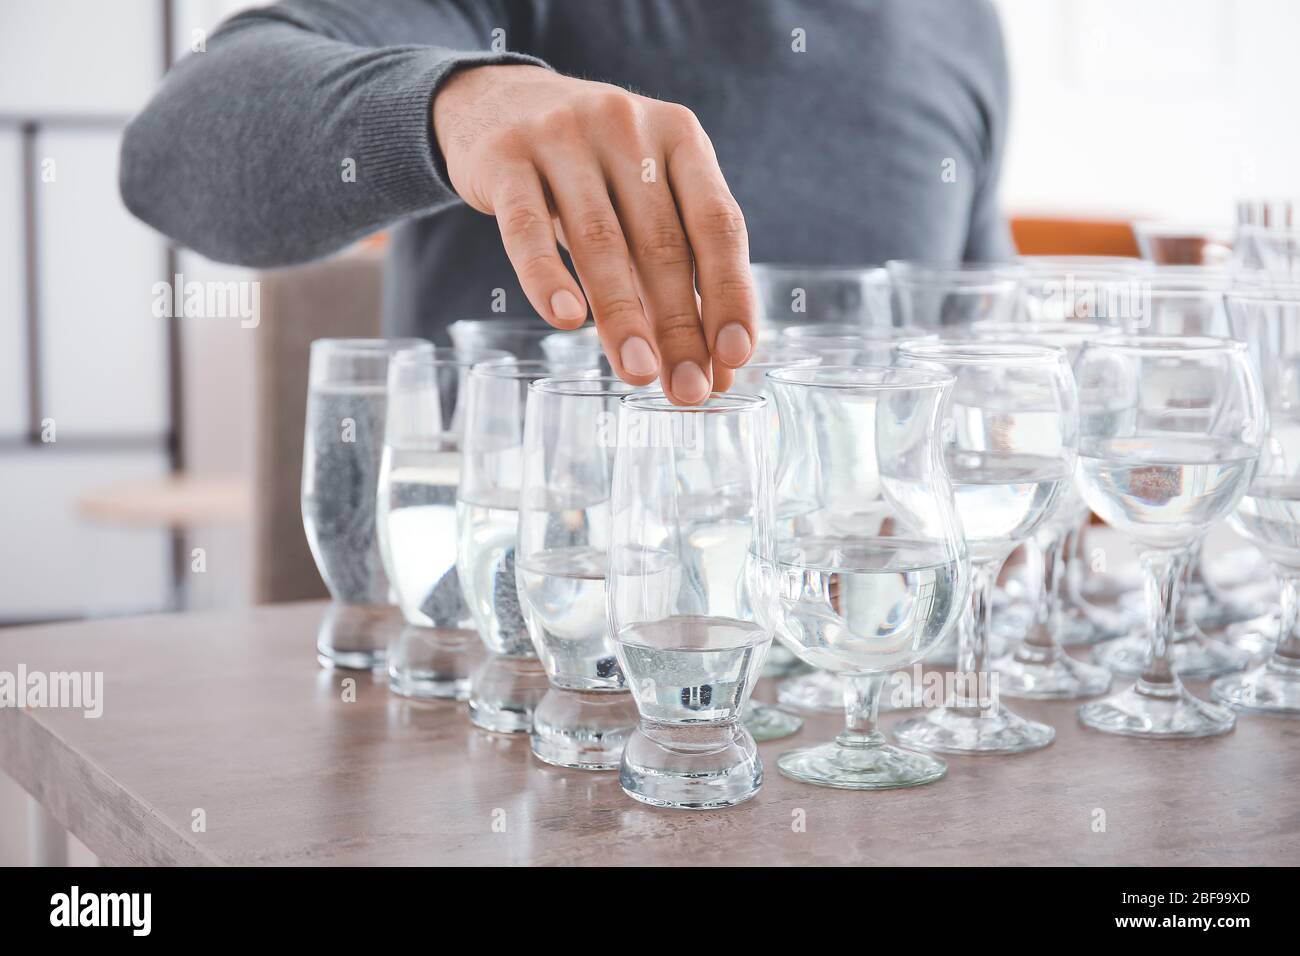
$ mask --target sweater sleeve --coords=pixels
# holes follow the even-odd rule
[[[441,85],[457,68],[508,63],[546,64],[530,56],[493,49],[527,37],[529,25],[510,15],[519,9],[511,0],[393,0],[357,5],[344,0],[291,0],[231,18],[205,42],[206,51],[191,53],[173,67],[148,105],[126,128],[121,149],[119,176],[123,201],[135,216],[182,244],[214,260],[259,267],[294,264],[325,255],[400,218],[432,212],[458,200],[449,183],[432,132],[431,103]]]

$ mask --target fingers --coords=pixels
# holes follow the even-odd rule
[[[492,211],[497,220],[506,253],[533,308],[550,324],[561,329],[575,329],[586,321],[587,304],[580,287],[566,268],[557,251],[556,237],[540,178],[531,163],[519,162],[502,168],[497,178],[497,187],[492,197]]]
[[[736,368],[747,362],[757,338],[757,302],[749,269],[749,246],[744,218],[725,181],[708,138],[687,109],[669,105],[678,117],[673,129],[675,138],[666,143],[668,179],[695,259],[695,276],[702,302],[701,314],[703,329],[711,352],[721,365]]]
[[[606,156],[607,170],[619,218],[628,241],[639,294],[653,330],[662,365],[661,383],[671,402],[690,406],[704,401],[713,388],[713,362],[702,330],[694,284],[694,261],[672,195],[661,175],[643,176],[641,163],[629,164],[625,152]],[[662,168],[660,157],[634,150]]]
[[[661,365],[652,329],[643,309],[634,280],[628,248],[621,225],[610,200],[603,174],[592,155],[559,150],[548,157],[542,170],[575,267],[594,314],[604,350],[616,374],[634,386],[649,384],[659,373]]]

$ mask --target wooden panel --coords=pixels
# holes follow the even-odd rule
[[[313,640],[325,606],[313,603],[221,613],[115,620],[0,632],[0,669],[103,670],[104,714],[96,720],[68,710],[0,710],[0,766],[46,800],[57,818],[107,863],[210,862],[253,864],[1106,864],[1300,864],[1300,832],[1295,825],[1294,791],[1300,780],[1300,722],[1246,716],[1233,734],[1208,740],[1156,742],[1110,737],[1079,727],[1072,702],[1016,703],[1017,711],[1056,724],[1059,740],[1045,751],[1014,757],[951,758],[948,778],[917,790],[874,793],[832,791],[794,783],[775,772],[774,759],[791,746],[829,739],[839,728],[835,716],[813,718],[799,737],[760,745],[768,777],[756,799],[727,811],[697,813],[649,809],[621,793],[615,774],[559,770],[536,762],[525,741],[472,729],[460,704],[413,704],[390,695],[380,679],[358,674],[357,701],[344,702],[339,673],[316,667]],[[206,832],[194,833],[189,822],[198,807],[206,814]],[[795,829],[796,811],[803,811],[807,830]]]

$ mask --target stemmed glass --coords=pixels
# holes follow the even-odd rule
[[[891,260],[885,264],[891,283],[896,325],[918,328],[928,332],[965,325],[978,320],[1007,320],[1014,317],[1019,303],[1018,277],[1023,270],[1017,265],[972,263],[938,264],[904,260]]]
[[[383,665],[389,640],[391,593],[376,534],[376,497],[384,437],[389,357],[396,352],[410,348],[432,351],[432,343],[417,339],[328,339],[317,339],[311,344],[301,492],[303,522],[312,555],[334,602],[317,639],[318,659],[323,666],[369,670]]]
[[[801,782],[844,789],[883,789],[919,785],[939,779],[947,770],[942,759],[888,745],[876,725],[878,705],[887,673],[920,661],[955,625],[965,607],[969,575],[963,538],[935,434],[952,376],[924,370],[831,366],[774,371],[768,375],[780,410],[783,438],[777,484],[777,549],[776,554],[777,636],[807,663],[835,672],[843,679],[846,728],[833,742],[786,753],[777,761],[780,772]]]
[[[1067,623],[1062,604],[1063,561],[1062,547],[1069,534],[1091,514],[1071,483],[1065,488],[1055,513],[1026,540],[1026,551],[1033,582],[1039,584],[1033,604],[1033,619],[1028,632],[1012,653],[995,661],[999,692],[1012,697],[1037,698],[1070,698],[1094,696],[1106,692],[1112,679],[1107,669],[1079,661],[1066,654],[1062,646],[1062,627]],[[1007,323],[977,322],[970,327],[974,339],[987,342],[1020,343],[1065,349],[1068,360],[1072,360],[1086,340],[1120,334],[1115,330],[1080,321],[1024,321]]]
[[[945,369],[957,378],[944,411],[942,446],[972,565],[971,612],[961,620],[955,689],[947,705],[897,725],[896,736],[905,745],[948,753],[1017,753],[1048,746],[1056,735],[1053,727],[1019,717],[999,702],[997,674],[990,674],[987,665],[993,588],[1000,568],[1012,551],[1052,518],[1069,490],[1076,455],[1079,421],[1074,382],[1065,349],[1035,345],[951,341],[900,346],[899,365]]]
[[[1230,523],[1239,533],[1258,546],[1274,567],[1281,584],[1281,608],[1277,642],[1269,661],[1245,673],[1219,678],[1210,688],[1214,700],[1251,712],[1300,716],[1300,286],[1268,291],[1229,292],[1226,297],[1234,335],[1247,344],[1258,371],[1266,412],[1263,445],[1255,474]]]
[[[611,504],[613,520],[608,581],[608,609],[618,657],[640,713],[640,723],[623,750],[620,785],[634,799],[657,806],[694,809],[730,806],[754,796],[762,781],[762,764],[755,744],[739,716],[758,676],[774,628],[770,567],[774,555],[768,403],[763,396],[715,393],[699,406],[674,407],[660,391],[624,396],[620,411]]]
[[[891,305],[889,277],[885,270],[877,266],[847,267],[755,263],[750,266],[759,302],[761,325],[768,330],[780,330],[792,324],[814,324],[837,323],[862,328],[888,328],[894,324]]]
[[[1213,524],[1235,509],[1252,479],[1262,440],[1264,411],[1256,377],[1245,344],[1207,337],[1124,336],[1086,343],[1074,365],[1081,395],[1081,436],[1078,475],[1080,490],[1094,512],[1134,541],[1146,574],[1150,654],[1135,686],[1079,708],[1082,723],[1108,733],[1155,738],[1208,736],[1232,730],[1236,718],[1228,708],[1195,699],[1185,690],[1175,671],[1172,652],[1178,582],[1193,548]]]
[[[625,744],[636,723],[636,711],[614,651],[605,606],[610,526],[610,494],[618,401],[633,388],[612,377],[554,378],[536,380],[528,386],[516,570],[519,595],[531,638],[551,686],[534,711],[531,748],[542,761],[564,767],[598,770],[617,768]]]
[[[394,692],[408,697],[465,699],[469,689],[469,665],[479,645],[470,613],[463,599],[456,570],[456,494],[459,481],[465,386],[469,370],[475,362],[508,358],[505,352],[484,349],[475,351],[422,347],[396,352],[389,361],[387,410],[383,451],[378,482],[376,521],[381,557],[407,625],[388,650],[389,685]]]
[[[466,386],[466,412],[459,487],[457,493],[457,570],[461,589],[477,630],[490,654],[472,677],[468,702],[471,721],[484,729],[506,733],[531,733],[533,710],[548,688],[545,672],[538,659],[520,605],[515,569],[518,534],[518,511],[522,486],[525,408],[528,385],[538,379],[573,374],[572,369],[542,360],[520,360],[513,357],[477,363],[470,371]]]

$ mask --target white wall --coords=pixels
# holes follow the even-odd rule
[[[1300,37],[1300,4],[1290,0],[998,0],[1012,71],[1013,115],[1002,201],[1010,213],[1064,212],[1230,223],[1236,198],[1247,195],[1300,196],[1300,128],[1294,104],[1296,45]]]

